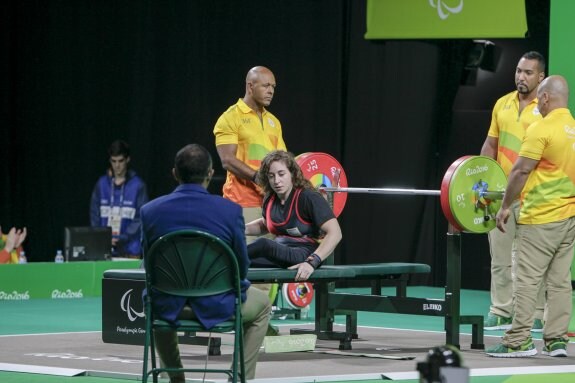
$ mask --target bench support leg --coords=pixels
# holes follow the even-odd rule
[[[445,293],[445,302],[447,306],[447,311],[445,319],[446,343],[454,346],[460,349],[460,300],[461,278],[461,233],[452,229],[451,224],[447,234],[447,269]]]
[[[450,225],[447,235],[447,273],[445,293],[445,301],[447,308],[445,319],[446,343],[460,348],[460,324],[472,324],[472,338],[471,349],[484,349],[483,316],[461,316],[460,311],[461,307],[460,303],[461,281],[461,234]]]
[[[346,332],[350,334],[353,340],[354,339],[358,339],[357,326],[357,311],[346,312]]]
[[[484,330],[483,326],[484,318],[482,315],[477,316],[460,316],[461,324],[472,324],[472,336],[471,349],[485,349],[484,340]]]
[[[290,334],[313,334],[317,335],[318,339],[325,340],[339,340],[339,350],[352,350],[352,339],[357,338],[357,312],[353,310],[337,310],[337,313],[346,314],[346,332],[334,332],[333,327],[336,310],[328,308],[328,304],[329,292],[335,291],[335,283],[330,282],[328,283],[320,283],[314,284],[315,294],[314,298],[315,308],[315,325],[313,330],[295,328],[290,330]]]

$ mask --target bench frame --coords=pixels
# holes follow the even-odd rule
[[[432,316],[443,316],[447,344],[460,348],[460,324],[472,324],[471,349],[484,349],[483,315],[464,316],[460,315],[461,263],[461,234],[451,228],[447,234],[447,274],[444,299],[419,298],[407,297],[407,284],[409,274],[429,272],[429,266],[419,264],[378,264],[383,268],[389,265],[389,270],[376,273],[372,271],[365,272],[366,265],[326,265],[315,271],[308,281],[313,283],[315,292],[315,323],[313,329],[290,329],[290,334],[315,334],[320,340],[339,340],[339,349],[350,350],[352,340],[358,338],[357,311],[397,313]],[[273,269],[249,269],[248,278],[251,282],[293,283],[296,270],[271,268]],[[143,270],[109,270],[104,272],[103,293],[107,291],[105,284],[106,280],[132,280],[136,283],[144,283],[145,274]],[[371,280],[371,294],[354,294],[335,291],[335,281],[356,281],[359,280]],[[208,345],[207,338],[193,334],[186,334],[179,339],[181,343],[187,344]],[[333,327],[336,315],[346,315],[346,331],[334,331]],[[211,338],[209,355],[220,355],[221,339]],[[382,295],[382,286],[395,286],[396,296]],[[107,339],[103,330],[103,341],[109,343],[121,343]],[[126,276],[132,274],[133,278]]]
[[[460,311],[461,271],[461,234],[450,226],[447,235],[447,254],[446,258],[447,274],[444,299],[411,298],[406,296],[406,286],[410,272],[379,275],[369,275],[328,279],[321,276],[322,267],[314,272],[308,281],[314,283],[315,297],[315,329],[291,329],[289,334],[315,334],[321,340],[340,340],[339,350],[350,350],[352,340],[358,338],[357,325],[357,311],[396,313],[431,316],[443,316],[447,344],[460,348],[460,324],[472,324],[472,338],[470,348],[475,349],[484,349],[483,315],[461,316]],[[257,269],[251,269],[248,278],[253,282],[292,282],[295,274],[293,270],[280,269],[280,272],[274,269],[274,273],[257,272]],[[335,292],[335,281],[356,280],[371,279],[371,294],[367,295]],[[346,331],[337,331],[332,330],[336,315],[346,315]],[[396,286],[396,296],[381,295],[383,285]],[[339,267],[353,270],[354,265],[344,265]],[[330,268],[339,268],[330,264]]]

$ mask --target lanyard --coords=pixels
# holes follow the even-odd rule
[[[108,224],[112,229],[112,234],[114,238],[120,235],[121,230],[122,218],[122,214],[124,195],[124,190],[125,182],[121,185],[120,196],[120,203],[118,207],[114,206],[114,202],[115,188],[114,178],[112,178],[111,184],[110,207],[110,212],[108,218]]]
[[[110,191],[111,189],[110,204],[111,209],[114,205],[114,195],[115,187],[114,178],[112,178],[111,181],[111,186]],[[124,181],[121,186],[120,197],[120,204],[119,202],[120,209],[123,205],[124,195],[124,188],[126,181]]]

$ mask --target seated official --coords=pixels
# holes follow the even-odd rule
[[[25,227],[22,229],[17,229],[14,227],[11,228],[7,234],[3,234],[0,226],[0,250],[0,264],[15,264],[19,263],[19,253],[23,250],[22,245],[27,235],[27,230]]]
[[[269,233],[276,234],[276,239],[259,238],[248,245],[248,255],[252,262],[251,267],[283,267],[297,270],[296,281],[306,280],[334,250],[342,237],[340,226],[331,208],[326,200],[304,176],[293,155],[284,151],[272,151],[264,157],[257,175],[258,184],[262,187],[265,194],[262,210],[263,217],[246,224],[246,235],[259,235]]]
[[[172,193],[158,198],[144,205],[141,210],[142,234],[143,248],[147,250],[155,240],[168,233],[185,229],[195,229],[205,231],[218,237],[228,244],[236,255],[240,272],[242,293],[242,313],[244,336],[245,373],[247,379],[254,379],[259,350],[267,331],[271,308],[269,300],[265,293],[250,286],[250,282],[246,279],[249,263],[244,233],[245,227],[241,206],[219,196],[212,195],[206,190],[213,174],[211,155],[205,148],[195,143],[184,147],[176,154],[174,167],[172,172],[179,185]],[[190,299],[154,292],[154,313],[164,320],[174,322],[180,319],[197,319],[207,330],[233,316],[235,307],[235,295],[233,291],[220,294]],[[176,331],[156,331],[154,335],[159,356],[165,368],[182,368]],[[171,382],[185,382],[184,373],[169,373]]]

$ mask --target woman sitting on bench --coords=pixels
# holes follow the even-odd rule
[[[307,280],[310,276],[333,251],[342,238],[340,226],[331,208],[325,199],[304,176],[293,155],[284,151],[272,151],[264,157],[257,175],[257,183],[262,187],[265,194],[262,210],[263,217],[246,224],[246,235],[259,235],[270,233],[277,235],[274,240],[262,237],[248,245],[248,255],[252,261],[250,267],[281,267],[298,270],[295,278],[296,282]]]

